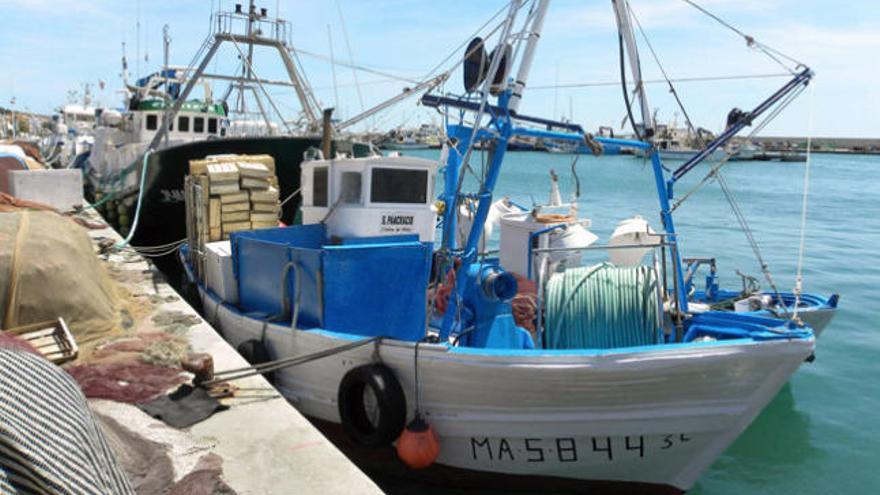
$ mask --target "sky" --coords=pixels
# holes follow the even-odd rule
[[[167,23],[171,37],[170,64],[187,66],[208,35],[210,14],[219,8],[231,10],[235,0],[0,0],[5,25],[0,34],[0,64],[7,69],[0,76],[0,106],[8,107],[14,95],[17,108],[47,114],[67,102],[72,91],[81,93],[85,83],[93,84],[96,99],[108,106],[120,106],[122,41],[132,75],[154,72],[162,66],[162,29]],[[261,0],[256,4],[292,22],[292,44],[310,54],[300,53],[306,76],[323,107],[335,106],[337,118],[350,117],[399,93],[403,88],[421,80],[451,53],[460,58],[462,47],[485,21],[507,4],[507,0]],[[817,74],[810,87],[759,134],[766,136],[880,137],[880,84],[873,78],[880,75],[880,3],[875,0],[695,0],[701,5],[766,45],[810,66]],[[591,130],[603,125],[621,129],[625,112],[619,81],[617,34],[610,0],[552,0],[520,113],[549,117],[569,117]],[[761,52],[748,48],[743,39],[680,0],[629,0],[666,73],[673,79],[743,75],[778,75],[785,71]],[[674,83],[693,124],[718,132],[730,108],[750,109],[786,82],[785,76],[756,79]],[[409,99],[366,121],[355,130],[386,129],[441,121],[437,113]],[[649,84],[647,96],[659,122],[684,122],[665,84]],[[276,79],[286,77],[280,59],[269,51],[257,50],[254,69],[261,78]],[[300,108],[291,88],[269,89],[280,111],[292,119]],[[209,67],[212,72],[232,72],[239,62],[234,47],[226,47]],[[646,81],[663,77],[640,34],[641,60]],[[332,50],[335,59],[396,77],[335,67],[326,62]],[[462,93],[461,71],[454,72],[442,90]],[[222,95],[227,83],[213,84],[213,95]],[[610,83],[573,88],[566,85],[583,83]]]

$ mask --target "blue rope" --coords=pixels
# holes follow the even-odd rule
[[[135,214],[129,233],[123,241],[115,245],[115,249],[121,249],[128,245],[134,235],[138,224],[145,187],[146,175],[149,157],[151,154],[151,150],[147,150],[144,154],[141,171],[140,184],[136,206]]]
[[[657,296],[657,282],[654,270],[647,266],[627,267],[617,267],[607,262],[596,266],[572,268],[551,277],[547,285],[546,346],[552,349],[603,349],[657,344],[661,341],[661,326],[659,318],[659,300]]]

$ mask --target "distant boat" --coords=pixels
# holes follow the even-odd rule
[[[380,148],[388,150],[409,150],[430,149],[431,145],[425,142],[420,142],[413,138],[402,138],[397,140],[387,141],[380,144]]]

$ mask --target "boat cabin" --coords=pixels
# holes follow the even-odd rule
[[[186,101],[169,126],[169,139],[181,141],[203,140],[226,135],[228,125],[224,109],[220,104],[208,104],[198,101]],[[138,141],[149,141],[160,128],[165,111],[164,102],[160,100],[149,100],[140,102],[136,110],[131,111],[125,124],[127,130],[139,136]]]
[[[434,206],[434,185],[437,162],[420,158],[396,156],[386,157],[381,156],[372,158],[323,160],[308,161],[301,165],[302,203],[302,224],[326,224],[329,235],[344,238],[418,234],[420,242],[433,242],[436,223],[436,214]]]

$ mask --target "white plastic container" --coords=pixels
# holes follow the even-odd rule
[[[652,236],[653,231],[646,220],[637,215],[632,218],[626,219],[620,222],[612,234],[608,242],[608,246],[631,245],[646,245],[657,244],[660,239]],[[618,266],[637,266],[641,264],[645,255],[651,251],[650,247],[642,248],[608,249],[609,261]]]
[[[237,282],[234,275],[231,248],[231,244],[229,240],[209,243],[205,245],[207,254],[206,259],[206,281],[208,288],[214,292],[225,302],[232,304],[238,304],[238,299]]]
[[[558,224],[538,222],[528,212],[503,215],[500,221],[500,263],[505,269],[525,276],[529,275],[529,255],[530,237],[532,233],[538,232]],[[599,238],[578,222],[570,222],[566,228],[553,231],[539,237],[538,248],[588,247]],[[564,260],[568,263],[575,264],[579,263],[582,256],[581,251],[554,252],[549,255],[551,263],[558,263]],[[532,270],[532,276],[536,273],[535,266]]]

